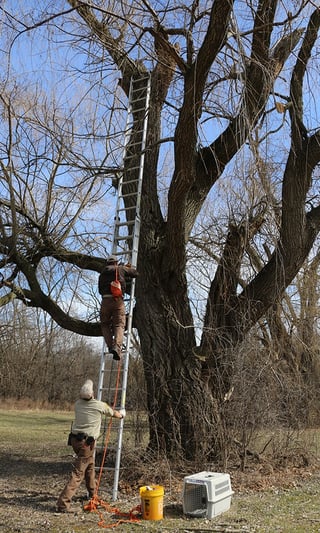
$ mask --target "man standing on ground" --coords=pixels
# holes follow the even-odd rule
[[[69,442],[77,456],[74,463],[74,467],[69,480],[60,495],[57,502],[57,512],[65,513],[72,512],[70,508],[71,500],[84,478],[89,497],[92,498],[95,492],[96,487],[95,476],[94,453],[95,443],[100,433],[102,415],[107,415],[117,418],[124,418],[124,412],[113,410],[107,403],[94,399],[93,383],[90,379],[85,382],[80,391],[80,397],[75,404],[75,419],[72,425],[72,430],[69,437]]]
[[[102,297],[100,312],[101,327],[103,336],[108,347],[109,353],[113,353],[113,359],[120,360],[123,339],[125,327],[126,313],[123,298],[126,288],[126,278],[134,278],[138,276],[137,270],[132,267],[118,264],[117,256],[110,256],[107,260],[106,266],[99,277],[98,286],[99,292]],[[117,278],[121,285],[122,295],[118,296],[114,296],[111,291],[111,283]]]

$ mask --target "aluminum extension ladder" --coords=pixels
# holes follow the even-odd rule
[[[119,263],[130,263],[133,267],[137,267],[137,262],[140,231],[140,210],[148,120],[151,83],[149,73],[144,76],[131,79],[128,102],[128,109],[125,133],[125,141],[123,159],[123,167],[116,175],[117,191],[116,211],[114,221],[114,229],[112,249],[112,254],[118,257]],[[125,408],[130,349],[132,344],[132,322],[135,297],[135,278],[131,280],[130,295],[125,295],[126,315],[126,331],[124,336],[125,350],[121,362],[115,362],[110,354],[106,353],[107,349],[104,341],[100,364],[97,398],[114,406],[117,410]],[[114,427],[111,433],[117,432],[115,439],[116,452],[114,466],[105,468],[109,470],[114,470],[113,485],[113,501],[117,500],[123,434],[124,420],[113,419]],[[107,427],[102,432],[102,437],[106,435]],[[117,381],[120,377],[120,383],[117,387]],[[121,363],[121,368],[119,377],[119,367]]]

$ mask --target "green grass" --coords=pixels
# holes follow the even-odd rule
[[[237,516],[242,518],[243,522],[254,528],[255,531],[264,532],[302,533],[320,532],[319,497],[320,493],[318,485],[319,479],[316,483],[307,483],[300,487],[293,489],[282,490],[276,489],[257,494],[250,494],[250,496],[240,496],[235,497],[234,504],[228,514],[229,520],[233,516]]]
[[[42,454],[44,449],[46,454],[54,456],[61,453],[61,447],[66,443],[73,415],[72,412],[37,411],[25,410],[20,411],[12,410],[0,410],[0,450],[5,438],[5,449],[8,449],[8,443],[12,453],[27,453],[32,457],[36,457]],[[23,442],[23,448],[20,447]]]

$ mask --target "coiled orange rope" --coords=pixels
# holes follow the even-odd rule
[[[114,528],[118,526],[123,523],[135,522],[139,522],[141,519],[141,506],[139,505],[127,512],[122,512],[116,507],[114,507],[100,499],[94,495],[88,504],[84,506],[84,510],[90,512],[94,512],[99,515],[99,519],[98,526],[102,528],[108,529]],[[117,519],[117,521],[112,523],[106,523],[103,512],[114,514],[113,518]],[[101,510],[98,510],[100,506]]]

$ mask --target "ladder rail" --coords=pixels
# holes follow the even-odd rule
[[[133,306],[135,287],[135,278],[133,281],[131,289],[130,308],[128,318],[127,332],[126,345],[126,351],[124,361],[122,381],[122,386],[120,404],[121,409],[125,409],[127,385],[129,365],[129,352],[131,345],[132,326],[133,310]],[[120,468],[122,447],[123,434],[124,426],[124,419],[121,419],[120,422],[118,434],[118,439],[116,455],[115,466],[114,478],[113,491],[113,501],[117,501],[117,495],[118,489]]]

